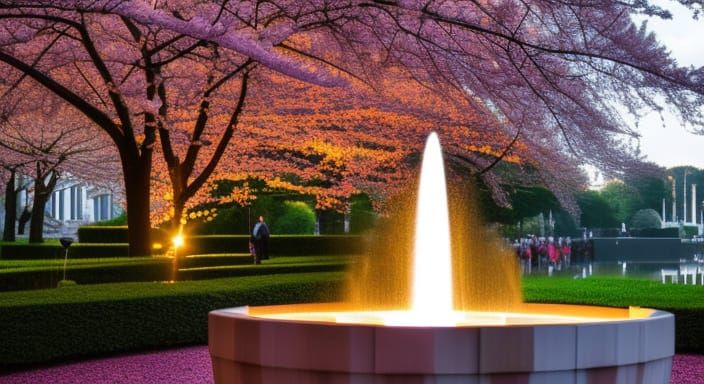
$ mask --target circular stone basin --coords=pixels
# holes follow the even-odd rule
[[[628,309],[564,305],[526,304],[517,312],[455,312],[446,315],[444,324],[431,326],[415,325],[424,321],[416,313],[397,311],[354,311],[342,304],[310,304],[262,307],[243,307],[217,310],[209,313],[209,345],[216,383],[296,384],[339,383],[355,384],[508,383],[668,383],[674,351],[674,316],[666,312],[632,307]]]

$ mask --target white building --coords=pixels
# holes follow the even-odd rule
[[[122,213],[122,209],[118,204],[118,199],[111,190],[90,185],[80,180],[71,177],[67,177],[59,180],[51,196],[47,201],[45,208],[45,214],[44,233],[45,237],[75,236],[78,227],[95,222],[113,219]],[[32,203],[32,192],[25,189],[18,193],[18,207],[17,218],[19,219],[24,208]],[[4,217],[4,203],[0,208],[0,217]],[[24,235],[28,235],[29,229],[29,222],[25,227]],[[0,221],[1,226],[4,221]]]

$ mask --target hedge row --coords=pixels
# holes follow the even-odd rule
[[[32,259],[51,259],[64,257],[64,250],[60,245],[54,244],[4,244],[0,246],[0,259],[9,260]],[[121,257],[129,255],[128,244],[77,243],[74,243],[69,249],[68,257],[84,259],[89,258],[98,258]]]
[[[263,265],[251,268],[233,267],[226,266],[224,267],[198,268],[185,269],[179,271],[179,280],[197,280],[256,275],[269,274],[309,273],[314,272],[324,272],[341,271],[345,270],[347,264],[343,262],[328,262],[326,263],[317,263],[297,264],[279,265],[275,264],[271,265]]]
[[[348,259],[328,256],[320,257],[290,258],[286,257],[266,261],[261,265],[254,266],[250,255],[219,255],[217,256],[200,256],[181,259],[177,279],[181,281],[246,276],[334,271],[345,270]],[[123,282],[143,282],[166,281],[172,279],[172,259],[160,257],[132,261],[132,258],[121,258],[99,263],[71,265],[70,260],[65,277],[79,284],[97,284]],[[62,264],[20,268],[0,270],[0,291],[34,290],[57,287],[58,282],[63,278]],[[212,264],[218,262],[224,264]]]
[[[18,368],[23,365],[79,357],[191,344],[203,344],[207,342],[207,313],[214,309],[238,306],[330,301],[339,299],[340,273],[319,273],[315,274],[283,275],[274,277],[264,276],[213,280],[172,284],[142,284],[129,283],[94,286],[72,286],[55,290],[6,293],[0,295],[0,370]]]
[[[124,282],[148,282],[168,280],[171,272],[171,261],[165,259],[142,263],[114,264],[72,267],[66,269],[66,279],[75,281],[79,284],[94,284]],[[63,270],[60,266],[51,268],[0,273],[0,291],[11,291],[56,288],[58,283],[63,277]]]
[[[275,256],[335,255],[360,254],[363,250],[363,240],[361,236],[347,235],[322,235],[318,236],[302,235],[275,235],[269,238],[269,249],[271,254]],[[250,237],[242,235],[205,235],[189,237],[185,241],[185,247],[183,251],[189,254],[205,254],[239,252],[247,252]]]
[[[353,235],[323,235],[319,236],[297,235],[275,236],[270,237],[269,244],[270,254],[277,256],[336,255],[360,254],[364,246],[362,237]],[[185,255],[236,253],[248,253],[250,240],[248,236],[242,235],[205,235],[186,238],[184,247],[179,250],[179,254]],[[29,259],[48,259],[64,257],[64,250],[59,244],[2,244],[0,248],[0,259],[10,260]],[[128,256],[128,243],[111,243],[107,240],[101,243],[90,243],[84,242],[74,243],[69,249],[69,258],[103,258]],[[109,228],[108,233],[118,227],[81,227],[85,228]],[[97,240],[92,235],[87,237],[92,240]],[[110,236],[104,237],[110,241]]]
[[[78,242],[83,243],[128,243],[128,233],[127,226],[83,226],[78,228]],[[167,235],[165,231],[158,229],[151,229],[151,233],[152,241],[157,242],[162,242],[167,240]]]

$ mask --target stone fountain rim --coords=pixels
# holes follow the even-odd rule
[[[634,310],[648,313],[645,317],[607,321],[563,324],[477,325],[442,327],[395,326],[273,319],[248,315],[247,311],[269,311],[285,309],[330,308],[331,304],[298,304],[276,306],[231,308],[212,311],[209,315],[209,347],[214,366],[241,367],[253,367],[280,372],[335,372],[340,374],[389,375],[490,375],[503,373],[580,371],[598,368],[629,366],[636,370],[666,369],[674,353],[674,315],[664,311],[638,308],[617,308],[569,305],[529,304],[532,308],[591,309],[604,309],[608,312],[625,314]]]
[[[339,323],[330,321],[303,319],[287,319],[266,317],[267,314],[283,314],[293,312],[357,312],[354,307],[346,303],[332,302],[328,303],[313,303],[258,306],[244,306],[214,310],[211,314],[230,317],[235,317],[240,319],[280,323],[303,324],[313,324],[327,326],[342,326],[431,329],[438,328],[477,328],[518,327],[576,326],[610,324],[615,324],[668,317],[675,317],[671,313],[655,309],[633,306],[627,308],[590,305],[534,303],[521,303],[521,309],[541,310],[538,312],[514,311],[472,311],[470,312],[493,314],[498,313],[540,315],[574,316],[588,319],[593,317],[594,321],[587,320],[579,322],[560,322],[528,324],[474,324],[451,326],[386,325],[370,323]],[[592,311],[599,311],[600,315],[587,316],[581,313],[585,310]],[[581,314],[575,314],[571,312],[576,310]],[[375,312],[373,309],[365,312]],[[386,310],[378,310],[382,312]]]

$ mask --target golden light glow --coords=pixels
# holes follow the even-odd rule
[[[444,165],[438,134],[432,132],[427,139],[421,168],[416,216],[411,310],[414,314],[410,317],[425,325],[444,325],[449,322],[453,323],[453,307],[452,266],[448,207]]]
[[[178,234],[180,235],[177,235],[172,238],[172,242],[174,246],[174,247],[178,248],[182,246],[184,242],[182,235]]]
[[[516,312],[490,312],[468,311],[452,311],[443,323],[431,325],[448,327],[465,326],[492,326],[556,324],[598,323],[630,319],[647,318],[653,310],[646,310],[628,315],[627,313],[618,318],[610,317],[596,317],[587,310],[580,316],[575,314]],[[258,317],[282,320],[325,322],[344,324],[358,324],[396,326],[428,326],[428,324],[420,321],[409,311],[331,311],[329,312],[293,312],[253,314]]]

